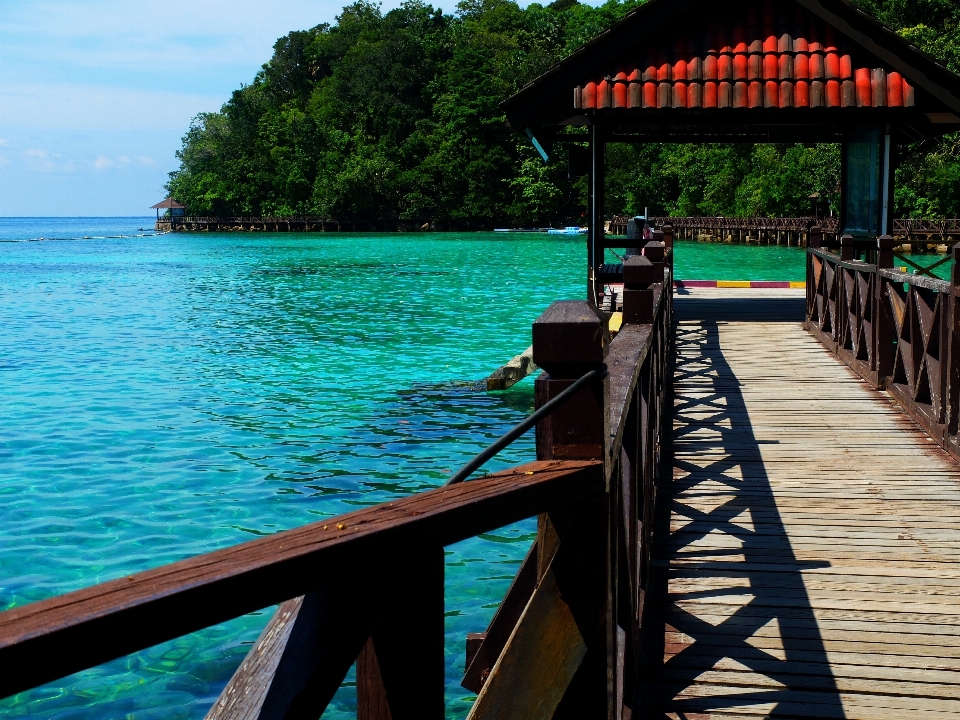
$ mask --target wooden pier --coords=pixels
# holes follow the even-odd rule
[[[806,305],[803,291],[694,290],[677,300],[677,369],[674,381],[673,479],[669,492],[669,522],[653,561],[667,590],[661,606],[663,663],[652,657],[639,699],[647,717],[722,719],[777,716],[874,720],[960,716],[960,507],[960,466],[887,398],[832,356],[802,327]]]
[[[0,696],[8,696],[252,611],[280,606],[209,712],[210,720],[318,720],[354,665],[359,720],[444,720],[444,546],[536,516],[537,536],[490,624],[465,637],[466,665],[460,684],[477,695],[467,720],[723,720],[746,717],[899,719],[960,717],[960,247],[953,247],[949,282],[898,271],[892,212],[895,146],[960,130],[960,78],[840,0],[650,0],[503,103],[504,114],[546,160],[556,142],[587,145],[586,299],[553,302],[531,326],[536,411],[440,487],[0,613]],[[673,227],[664,222],[647,242],[629,248],[604,233],[605,144],[613,142],[780,142],[840,142],[842,150],[841,214],[834,232],[807,227],[805,291],[678,288],[674,293]],[[536,427],[536,455],[529,463],[487,476],[468,478],[509,442]],[[285,230],[282,219],[260,219],[260,230]],[[622,263],[605,264],[607,248],[623,248]],[[929,239],[936,227],[908,228]]]
[[[823,238],[838,244],[842,232],[838,217],[683,217],[651,216],[648,220],[652,227],[672,226],[678,239],[744,244],[775,245],[807,247],[811,230],[815,228]],[[960,241],[960,219],[924,219],[902,218],[892,220],[891,234],[900,245],[921,251],[945,251],[945,247]],[[614,216],[609,226],[609,234],[617,236],[626,235],[629,216]]]
[[[158,232],[267,232],[271,233],[290,232],[373,232],[426,229],[418,222],[383,218],[365,219],[341,219],[322,216],[238,217],[196,216],[164,216],[156,219],[155,228]]]

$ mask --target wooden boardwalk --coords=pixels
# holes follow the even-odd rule
[[[802,329],[803,291],[696,290],[676,298],[678,325],[673,474],[667,534],[665,513],[655,565],[662,580],[665,637],[662,656],[657,649],[641,690],[643,717],[694,720],[758,716],[875,719],[960,718],[960,467],[881,394],[865,384]]]

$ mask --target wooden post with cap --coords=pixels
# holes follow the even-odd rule
[[[647,324],[653,322],[654,300],[654,293],[651,286],[658,282],[663,282],[663,270],[662,263],[655,264],[645,255],[626,258],[623,269],[624,288],[623,295],[623,322],[627,324]],[[656,274],[659,265],[659,280]]]
[[[614,719],[616,690],[616,544],[612,540],[617,509],[611,506],[613,493],[588,507],[570,508],[540,516],[538,526],[539,573],[542,578],[550,572],[581,627],[584,655],[552,717],[556,720],[573,720],[586,717]],[[606,319],[594,305],[582,302],[554,302],[533,324],[533,360],[544,371],[535,383],[536,406],[540,407],[586,373],[603,367],[610,341]],[[609,381],[606,375],[589,385],[537,426],[537,459],[604,459],[609,479],[609,459],[605,457],[609,426]]]
[[[948,335],[946,345],[949,355],[947,368],[945,372],[947,386],[943,395],[946,412],[946,429],[948,437],[955,438],[960,430],[960,306],[960,247],[960,242],[951,248],[953,263],[951,270],[951,289],[949,297],[942,298],[949,302],[949,307],[941,310],[948,313]]]
[[[841,243],[841,255],[840,253],[841,260],[848,261],[854,259],[854,239],[852,235],[846,234],[841,237],[840,245]]]
[[[514,717],[526,720],[580,720],[584,718],[620,720],[614,709],[616,694],[610,689],[616,670],[615,594],[616,564],[611,541],[610,475],[605,456],[609,422],[609,383],[603,372],[536,425],[538,460],[569,459],[605,460],[608,491],[598,500],[573,507],[557,507],[538,518],[536,586],[497,661],[483,685],[469,717],[473,720]],[[606,319],[590,301],[554,302],[533,324],[533,361],[544,370],[534,385],[538,408],[589,372],[603,369],[609,343]]]

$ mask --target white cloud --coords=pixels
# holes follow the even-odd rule
[[[65,159],[62,154],[39,148],[29,148],[21,151],[21,155],[24,159],[23,165],[31,171],[47,174],[52,172],[65,173],[72,173],[77,165],[71,159]]]
[[[152,158],[144,156],[130,157],[125,155],[121,155],[112,159],[104,155],[100,155],[92,162],[92,166],[98,171],[107,170],[115,167],[119,169],[127,167],[151,167],[157,165],[156,161]]]
[[[9,142],[7,139],[1,138],[0,139],[0,147],[5,147],[9,146]]]
[[[60,154],[50,152],[50,151],[42,149],[28,149],[22,152],[27,156],[38,158],[42,160],[47,160],[56,157],[61,157]]]

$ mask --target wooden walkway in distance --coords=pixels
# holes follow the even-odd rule
[[[698,720],[753,717],[874,719],[960,718],[960,467],[879,392],[872,390],[802,329],[803,291],[695,290],[676,298],[678,321],[673,480],[667,501],[655,563],[661,589],[650,597],[666,632],[662,653],[655,647],[641,689],[641,717]]]

